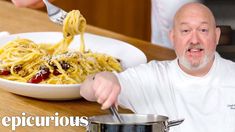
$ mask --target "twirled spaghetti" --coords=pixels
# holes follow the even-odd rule
[[[36,83],[59,84],[72,84],[81,83],[85,79],[87,75],[94,74],[101,71],[115,71],[120,72],[122,69],[120,64],[118,60],[108,55],[99,53],[94,53],[89,50],[85,51],[84,37],[83,36],[85,29],[86,21],[83,17],[78,10],[74,10],[69,12],[64,21],[63,26],[63,34],[64,38],[58,43],[54,45],[46,44],[36,44],[32,41],[27,39],[23,39],[19,38],[8,43],[0,48],[0,77],[5,79],[23,82]],[[75,51],[70,51],[68,48],[75,35],[80,34],[81,40],[80,46],[79,50]]]

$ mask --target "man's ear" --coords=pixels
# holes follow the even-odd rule
[[[219,27],[216,27],[216,32],[215,30],[216,36],[216,45],[218,45],[221,33],[221,31]]]
[[[175,47],[174,44],[174,32],[172,28],[171,30],[170,30],[168,35],[170,40],[173,47]]]

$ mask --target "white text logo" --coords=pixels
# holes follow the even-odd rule
[[[51,125],[58,126],[83,126],[83,127],[88,125],[88,117],[84,116],[78,117],[80,116],[68,116],[70,117],[64,116],[58,116],[60,115],[56,112],[53,116],[26,116],[26,113],[23,112],[21,115],[22,116],[11,116],[13,117],[7,116],[3,117],[1,120],[2,125],[6,127],[11,127],[12,130],[16,130],[16,127],[23,126],[28,126],[30,127],[35,126],[39,127],[44,126],[53,126]],[[53,121],[53,123],[50,122]]]

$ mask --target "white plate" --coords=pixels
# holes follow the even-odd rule
[[[30,97],[41,99],[52,100],[66,100],[75,99],[80,97],[79,90],[79,84],[71,84],[67,85],[67,84],[62,85],[42,84],[38,84],[24,83],[13,81],[7,80],[0,78],[0,88],[13,93],[25,96]],[[131,45],[121,41],[109,38],[91,34],[86,33],[84,37],[85,37],[85,41],[86,49],[89,49],[95,52],[106,53],[113,56],[118,58],[122,61],[122,65],[126,68],[135,66],[139,64],[146,63],[147,61],[146,57],[143,52]],[[62,33],[56,32],[35,32],[31,33],[27,33],[15,34],[0,38],[0,46],[4,45],[8,42],[14,39],[19,38],[26,38],[32,40],[36,43],[56,43],[62,39]],[[78,48],[80,43],[80,37],[76,36],[74,40],[70,46],[71,49]]]

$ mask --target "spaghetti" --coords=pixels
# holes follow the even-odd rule
[[[84,38],[84,34],[86,25],[86,21],[83,17],[78,10],[74,10],[69,12],[65,19],[63,23],[63,39],[58,43],[54,45],[48,44],[37,44],[30,40],[26,39],[22,39],[18,38],[14,40],[7,43],[7,44],[0,48],[0,77],[6,79],[16,81],[32,83],[60,84],[75,84],[83,82],[88,75],[96,73],[102,71],[115,71],[119,72],[122,71],[121,65],[118,59],[108,55],[99,53],[94,53],[89,50],[85,50]],[[80,34],[80,46],[79,50],[75,51],[70,51],[68,48],[75,35]]]

